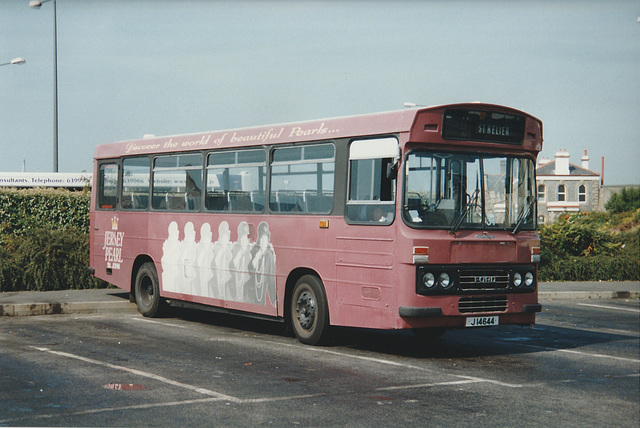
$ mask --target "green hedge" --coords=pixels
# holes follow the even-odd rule
[[[70,289],[105,288],[108,284],[90,275],[87,270],[89,263],[89,239],[87,234],[74,229],[61,230],[39,229],[32,229],[25,235],[15,237],[0,248],[0,291],[44,291]]]
[[[13,291],[26,290],[41,291],[67,289],[105,288],[108,284],[88,274],[89,258],[89,209],[90,195],[88,191],[81,192],[47,189],[0,189],[0,291]]]
[[[61,230],[74,229],[89,234],[89,212],[90,194],[88,190],[81,192],[76,192],[60,189],[17,189],[1,188],[0,193],[0,243],[12,236],[22,236],[34,229],[46,229]]]
[[[640,280],[640,210],[615,214],[601,213],[580,213],[562,216],[555,222],[540,228],[541,244],[541,262],[539,268],[539,281],[577,281]]]
[[[543,282],[552,281],[614,281],[639,280],[638,269],[638,260],[628,257],[596,256],[598,257],[581,257],[569,258],[557,260],[551,263],[541,263],[539,269],[539,280]]]

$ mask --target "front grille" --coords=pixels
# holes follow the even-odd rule
[[[485,291],[506,290],[509,286],[509,275],[508,271],[500,269],[462,269],[460,272],[460,289],[467,291]]]
[[[459,313],[478,313],[499,312],[503,312],[507,310],[507,305],[508,301],[506,296],[487,296],[483,297],[464,297],[459,299]]]

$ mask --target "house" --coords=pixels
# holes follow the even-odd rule
[[[538,221],[541,224],[553,222],[557,218],[564,213],[597,211],[602,208],[600,191],[602,183],[600,174],[589,169],[589,159],[586,149],[581,159],[581,167],[569,162],[570,154],[565,150],[559,150],[555,155],[555,161],[547,158],[541,158],[537,169]]]

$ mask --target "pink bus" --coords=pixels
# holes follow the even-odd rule
[[[533,325],[541,307],[537,298],[537,264],[539,260],[539,237],[536,231],[535,159],[542,146],[542,121],[520,111],[496,105],[473,103],[409,109],[394,112],[119,142],[96,147],[91,209],[91,269],[96,276],[129,292],[143,316],[156,317],[166,306],[195,307],[287,322],[301,342],[314,345],[327,337],[331,325],[381,329],[407,329],[433,336],[450,329],[503,325]]]

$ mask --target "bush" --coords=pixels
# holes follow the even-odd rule
[[[73,229],[62,230],[32,229],[28,234],[11,239],[10,245],[0,250],[0,291],[18,291],[22,290],[39,291],[45,291],[69,289],[105,288],[107,284],[89,274],[87,270],[89,263],[89,235]]]
[[[90,193],[55,189],[0,189],[0,291],[32,290],[37,291],[68,289],[105,288],[108,284],[88,274],[87,269],[89,265],[89,215]]]
[[[33,229],[53,229],[57,230],[76,229],[85,233],[89,233],[89,214],[90,194],[88,190],[81,192],[74,192],[63,189],[13,189],[5,188],[0,190],[0,244],[11,236],[21,236]]]
[[[609,280],[640,280],[639,250],[640,232],[640,210],[616,214],[600,213],[581,213],[562,216],[554,223],[540,228],[541,242],[541,262],[539,268],[539,277],[541,281],[586,281]]]
[[[627,257],[615,257],[603,256],[601,257],[581,257],[561,259],[552,263],[540,265],[539,274],[540,281],[597,281],[602,280],[611,281],[640,280],[638,273],[638,260]]]
[[[640,188],[631,188],[627,189],[625,186],[620,193],[614,193],[605,205],[605,209],[610,213],[615,214],[624,212],[633,211],[640,209]]]

